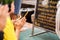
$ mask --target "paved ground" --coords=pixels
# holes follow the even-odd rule
[[[20,40],[59,40],[59,39],[56,34],[50,33],[51,32],[47,33],[41,35],[33,36],[35,37],[30,37],[31,33],[31,29],[28,29],[20,33]],[[35,33],[43,32],[42,31],[42,30],[35,28]]]

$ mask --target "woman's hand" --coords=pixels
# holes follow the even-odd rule
[[[6,23],[6,19],[8,15],[8,5],[3,5],[5,6],[0,6],[0,31],[3,31],[4,28]]]
[[[26,21],[25,17],[23,17],[23,18],[19,20],[16,20],[12,23],[14,23],[15,29],[20,31],[21,27],[22,28]]]

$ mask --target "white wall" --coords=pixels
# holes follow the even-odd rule
[[[27,4],[35,5],[36,4],[36,0],[22,0],[22,3]]]

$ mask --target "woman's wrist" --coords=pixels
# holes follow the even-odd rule
[[[15,32],[19,34],[20,32],[20,30],[19,29],[15,29]]]
[[[22,29],[22,26],[20,25],[16,25],[15,28],[18,32],[19,31]]]
[[[16,29],[16,34],[17,40],[19,39],[20,31],[21,30]]]

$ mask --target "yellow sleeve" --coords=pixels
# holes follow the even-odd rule
[[[12,22],[9,16],[7,19],[6,25],[4,31],[4,40],[17,40],[14,30],[14,27]]]

